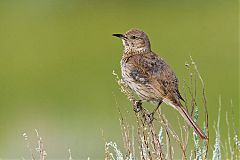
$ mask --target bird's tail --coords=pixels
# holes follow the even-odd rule
[[[199,126],[194,122],[192,118],[189,114],[187,110],[181,105],[179,106],[175,107],[177,106],[173,107],[178,110],[178,111],[190,127],[192,127],[197,135],[202,139],[208,139],[208,138],[203,132]]]
[[[163,99],[163,101],[171,106],[175,109],[177,110],[187,123],[190,127],[192,127],[196,134],[202,139],[208,139],[208,138],[197,124],[196,124],[192,118],[189,114],[187,110],[183,107],[181,103],[177,103],[180,105],[174,104],[172,103],[174,102],[167,100],[169,99]]]

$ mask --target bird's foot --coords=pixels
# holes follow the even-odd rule
[[[140,100],[136,100],[135,102],[134,100],[133,106],[133,110],[137,113],[141,111],[142,109],[142,101]]]
[[[154,112],[151,113],[147,112],[149,113],[144,113],[143,118],[144,116],[144,121],[148,123],[148,124],[152,124],[153,120],[157,120],[154,118]]]

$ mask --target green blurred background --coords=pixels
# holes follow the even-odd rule
[[[24,132],[28,133],[31,145],[35,145],[36,136],[34,131],[35,127],[44,139],[49,159],[68,158],[68,147],[72,149],[73,158],[79,158],[104,159],[104,140],[102,136],[103,129],[105,139],[116,141],[120,146],[122,140],[116,101],[122,110],[129,110],[128,117],[133,116],[128,100],[120,92],[111,71],[114,70],[120,74],[119,63],[123,47],[120,40],[111,36],[112,33],[122,33],[133,27],[139,28],[148,33],[152,43],[152,49],[163,57],[175,71],[180,81],[180,90],[182,90],[183,80],[187,78],[186,70],[184,65],[191,55],[197,63],[206,85],[210,124],[210,134],[215,137],[212,127],[213,121],[217,119],[218,103],[218,96],[222,96],[222,122],[221,127],[222,139],[227,137],[226,125],[224,121],[226,111],[231,112],[230,102],[232,98],[236,124],[239,130],[239,77],[238,4],[238,0],[214,0],[208,1],[174,0],[148,1],[144,0],[134,1],[120,0],[116,1],[108,0],[99,1],[95,0],[90,1],[74,0],[0,0],[0,158],[13,158],[30,157],[22,136]],[[166,115],[171,122],[172,114],[176,115],[174,109],[165,109]],[[211,138],[211,146],[215,139]]]

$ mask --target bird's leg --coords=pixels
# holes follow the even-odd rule
[[[157,106],[153,111],[151,114],[154,115],[155,113],[158,109],[162,103],[163,101],[162,100],[160,101],[159,102]]]
[[[154,117],[155,112],[157,111],[160,106],[162,102],[162,100],[160,101],[159,102],[157,106],[153,111],[154,112],[148,113],[147,113],[143,116],[145,116],[145,121],[149,122],[147,123],[152,123],[155,118]]]
[[[140,100],[135,100],[133,103],[133,110],[137,113],[142,110],[142,101]]]

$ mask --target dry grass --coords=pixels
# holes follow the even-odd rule
[[[145,160],[160,159],[158,160],[168,159],[172,160],[174,159],[180,159],[173,154],[180,149],[182,154],[181,159],[191,159],[204,160],[209,159],[208,155],[209,151],[209,140],[200,140],[195,133],[190,131],[187,124],[179,124],[180,134],[178,134],[174,131],[174,127],[170,123],[160,109],[159,109],[153,123],[148,122],[149,111],[143,107],[141,112],[135,113],[136,121],[135,126],[136,130],[132,129],[134,125],[130,125],[127,123],[119,108],[120,122],[125,151],[122,153],[114,142],[106,143],[105,148],[105,159],[107,160],[111,159],[124,160],[134,160],[138,159]],[[184,91],[185,105],[195,121],[196,122],[198,121],[199,111],[199,106],[196,99],[197,91],[196,85],[199,80],[202,86],[201,96],[204,108],[205,119],[203,128],[205,133],[209,138],[208,112],[207,101],[205,93],[205,84],[199,72],[196,64],[190,56],[190,63],[185,64],[189,77],[188,82],[184,81]],[[125,83],[118,76],[114,71],[113,73],[120,87],[122,93],[126,95],[128,99],[133,105],[133,110],[136,110],[136,105],[137,100]],[[212,159],[218,160],[221,159],[221,147],[219,127],[220,125],[220,109],[219,111],[218,122],[216,130],[216,136]],[[229,146],[232,159],[240,158],[238,156],[240,151],[235,149],[235,153],[231,143],[231,139],[229,134]],[[234,146],[238,146],[240,141],[236,138]],[[173,147],[172,143],[177,143],[180,147]],[[194,147],[189,149],[189,143],[193,143]],[[190,134],[193,134],[193,139],[190,139]],[[221,108],[221,102],[218,107]],[[234,135],[237,135],[236,130]]]
[[[29,139],[26,133],[23,133],[23,136],[26,143],[26,145],[28,149],[32,160],[46,160],[47,154],[47,153],[44,148],[44,145],[42,137],[41,137],[36,129],[35,129],[37,140],[37,147],[34,148],[34,150],[32,146],[30,146],[30,144]]]
[[[240,141],[238,137],[238,132],[235,128],[234,111],[231,115],[232,121],[231,126],[228,117],[228,113],[226,113],[226,123],[228,127],[228,139],[225,140],[223,145],[220,136],[220,128],[221,98],[219,96],[219,111],[217,124],[214,124],[215,134],[215,143],[212,149],[212,158],[209,157],[209,140],[200,140],[195,133],[190,130],[187,124],[182,124],[178,120],[178,126],[180,130],[180,134],[177,134],[174,130],[177,126],[172,126],[160,109],[158,111],[153,123],[149,123],[149,112],[146,108],[142,108],[141,112],[135,112],[135,124],[133,125],[128,124],[119,108],[119,117],[122,134],[124,151],[121,151],[115,142],[110,141],[105,143],[105,160],[162,160],[169,159],[171,160],[180,159],[175,153],[180,150],[182,154],[181,159],[192,159],[201,160],[212,159],[216,160],[225,159],[237,160],[240,159]],[[187,63],[185,64],[189,77],[188,82],[184,81],[184,93],[185,105],[193,117],[194,121],[197,123],[199,114],[199,105],[197,102],[197,92],[196,85],[198,80],[201,82],[202,86],[201,96],[204,107],[205,119],[203,127],[205,134],[209,136],[208,113],[204,82],[199,72],[196,64],[190,56],[191,63]],[[46,160],[47,156],[42,138],[36,129],[35,129],[37,142],[35,147],[30,146],[29,138],[26,133],[22,133],[26,144],[26,146],[29,151],[30,156],[32,160]],[[126,95],[128,99],[133,105],[133,110],[139,109],[136,107],[137,101],[131,91],[121,79],[113,71],[122,92]],[[71,150],[68,150],[69,156],[68,160],[73,160]],[[194,147],[192,148],[188,147],[191,142]],[[177,147],[172,143],[177,143],[179,147]],[[214,141],[214,136],[209,137]],[[231,100],[231,109],[233,105]],[[232,129],[234,133],[230,133]],[[193,134],[193,138],[191,138],[191,134]],[[224,155],[222,151],[222,150],[224,150]]]

